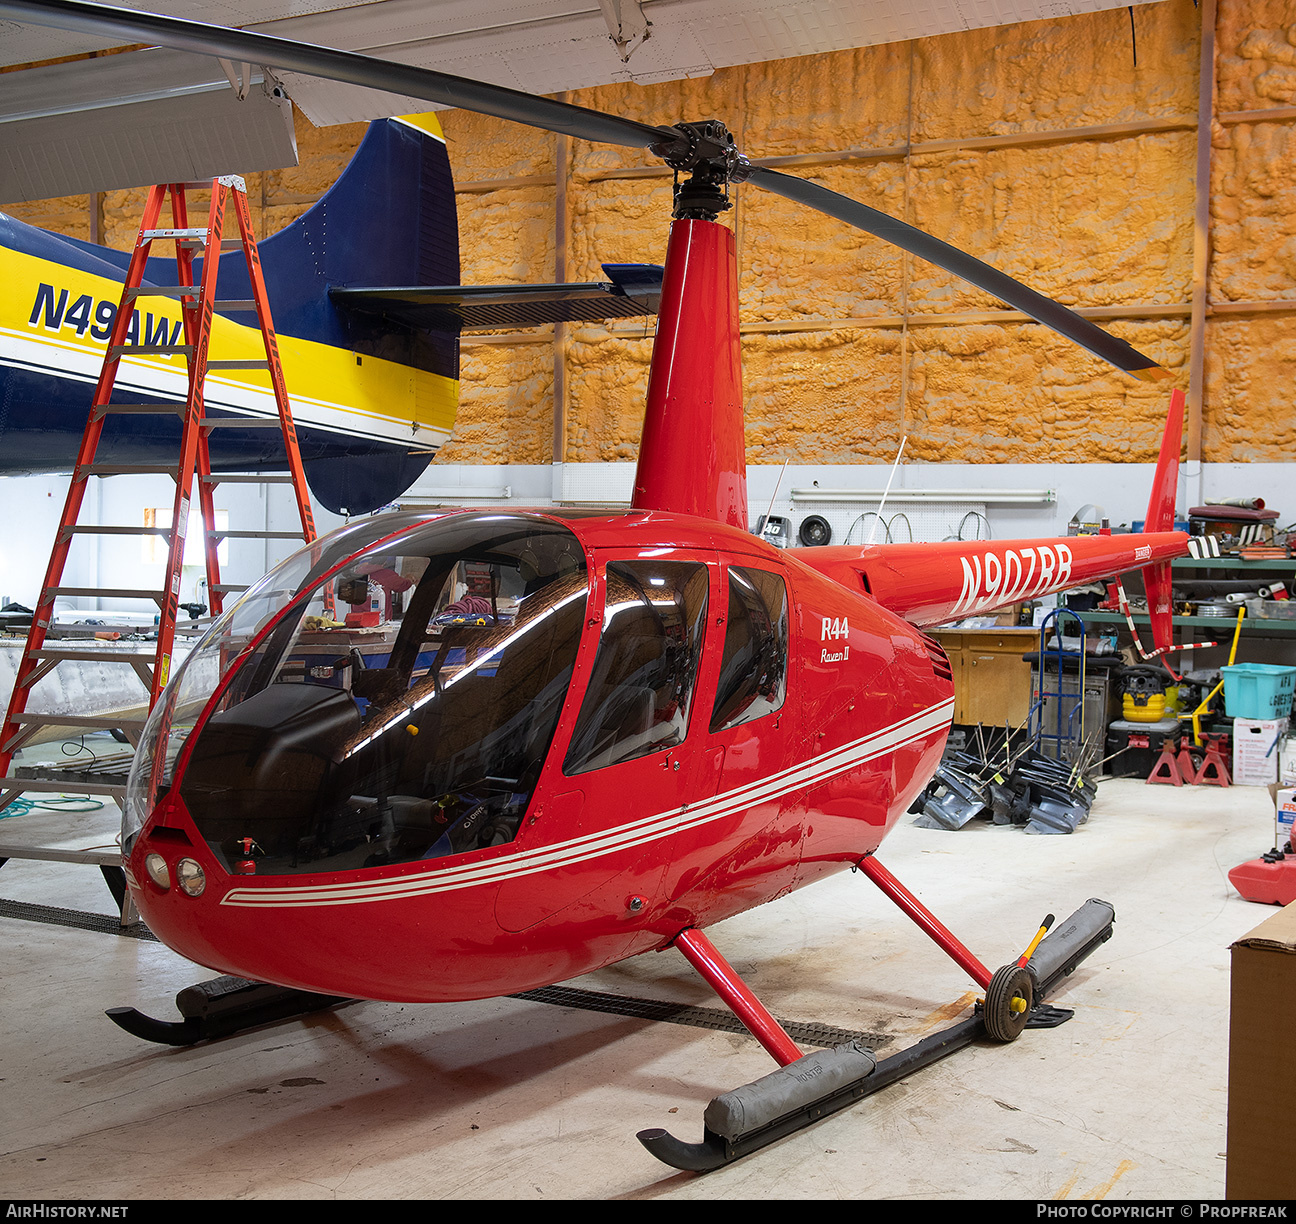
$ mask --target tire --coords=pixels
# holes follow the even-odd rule
[[[1011,964],[1002,967],[995,972],[987,989],[983,1013],[983,1019],[987,1033],[994,1040],[1005,1043],[1014,1041],[1025,1027],[1033,1005],[1033,978],[1026,968]]]

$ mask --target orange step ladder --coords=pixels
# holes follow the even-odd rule
[[[179,607],[182,562],[195,481],[204,534],[208,600],[213,617],[222,611],[225,593],[246,588],[220,580],[218,549],[222,537],[290,538],[313,543],[316,531],[250,215],[244,179],[230,175],[207,182],[157,185],[150,190],[46,573],[0,734],[0,813],[26,791],[103,795],[124,805],[124,786],[94,781],[52,781],[11,774],[13,755],[44,726],[119,730],[135,746],[146,720],[112,715],[29,714],[27,709],[32,687],[64,661],[124,662],[133,667],[148,690],[151,711],[170,676]],[[67,586],[62,581],[72,541],[81,534],[160,536],[168,541],[164,580],[159,590]],[[146,652],[93,649],[91,644],[69,646],[52,633],[58,597],[152,599],[159,608],[154,648]],[[90,475],[170,474],[176,483],[170,527],[83,525],[79,521]],[[180,414],[183,421],[178,459],[173,466],[95,462],[106,417],[120,414]],[[218,530],[212,490],[220,482],[292,483],[301,526],[299,532]],[[213,475],[208,440],[211,430],[223,426],[280,428],[287,457],[288,475]],[[149,354],[182,355],[187,363],[187,397],[182,403],[111,403],[121,359]],[[267,369],[277,408],[277,417],[205,416],[204,387],[209,370]],[[208,355],[216,308],[256,312],[264,347],[264,359],[219,360]],[[184,344],[129,343],[136,300],[150,295],[180,300]],[[120,852],[49,849],[0,844],[0,864],[11,857],[94,863],[102,868],[125,913],[122,891],[109,870],[120,872]],[[253,296],[250,300],[216,301],[220,250],[240,248],[244,251]],[[178,285],[144,285],[144,270],[154,242],[174,242]],[[189,227],[185,191],[211,187],[211,203],[206,227]],[[223,237],[230,209],[237,220],[239,237]],[[171,227],[159,225],[169,197]],[[195,263],[201,258],[200,280],[194,281]]]

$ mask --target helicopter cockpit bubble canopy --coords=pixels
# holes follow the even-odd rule
[[[589,582],[584,550],[571,529],[542,515],[476,512],[439,516],[388,516],[348,526],[293,554],[217,621],[189,657],[147,723],[130,776],[122,839],[126,853],[154,807],[172,788],[217,859],[229,872],[284,875],[378,867],[453,854],[513,840],[536,785],[569,687],[584,624]],[[372,614],[333,620],[362,605],[367,592]]]

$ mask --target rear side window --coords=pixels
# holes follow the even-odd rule
[[[779,710],[785,700],[788,651],[788,618],[786,588],[781,576],[761,570],[733,567],[728,570],[729,582],[727,625],[720,676],[709,729],[714,732],[744,724]]]
[[[702,644],[709,580],[705,564],[641,559],[608,563],[605,611],[597,656],[564,766],[566,775],[578,774],[636,758],[680,744],[685,738]]]

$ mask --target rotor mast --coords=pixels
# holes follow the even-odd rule
[[[748,519],[735,238],[732,231],[715,220],[729,207],[728,185],[745,177],[746,164],[723,123],[708,121],[663,130],[669,138],[651,148],[678,173],[688,172],[689,178],[676,182],[674,207],[632,504],[635,509],[662,510],[708,518],[746,530]]]

